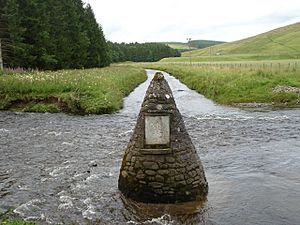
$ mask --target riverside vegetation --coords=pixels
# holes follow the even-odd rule
[[[1,207],[0,210],[0,225],[35,225],[36,223],[25,221],[23,220],[11,219],[13,216],[13,211],[11,209],[5,212],[2,212]]]
[[[19,74],[11,74],[0,76],[0,109],[5,110],[39,112],[68,112],[76,114],[96,114],[111,113],[121,109],[123,102],[123,98],[127,95],[140,83],[146,80],[146,75],[144,69],[131,66],[127,66],[115,65],[116,66],[107,67],[99,69],[63,70],[52,72],[34,72]]]
[[[24,221],[22,220],[13,220],[5,219],[1,220],[0,218],[0,225],[35,225],[36,223]]]
[[[300,106],[300,71],[294,70],[287,71],[279,70],[272,70],[253,68],[247,68],[243,67],[239,68],[229,67],[223,67],[208,65],[201,65],[195,66],[187,64],[175,65],[177,64],[153,64],[147,66],[168,72],[183,82],[190,88],[195,90],[209,98],[221,104],[234,105],[242,106],[242,103],[267,103],[273,107],[282,106],[287,107]],[[257,106],[257,104],[253,104],[253,106]]]

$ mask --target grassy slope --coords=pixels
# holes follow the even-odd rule
[[[187,50],[194,49],[194,50],[198,48],[192,47],[189,48],[189,47],[187,43],[177,42],[162,42],[165,44],[174,49],[181,50]]]
[[[187,50],[203,48],[208,46],[212,46],[223,42],[208,40],[192,40],[190,44],[190,46],[188,43],[176,42],[163,42],[163,43],[168,45],[169,47],[180,50]]]
[[[222,44],[226,42],[217,41],[207,40],[192,40],[190,43],[191,46],[199,49],[205,48],[211,46],[217,45],[218,44]]]
[[[279,59],[300,58],[300,23],[293,24],[283,27],[252,37],[238,41],[217,45],[210,48],[201,49],[183,53],[182,58],[172,59],[174,58],[167,59],[163,59],[163,61],[188,61],[191,56],[194,61],[205,61],[212,60],[216,61],[239,60],[272,59]]]
[[[7,75],[0,77],[0,109],[5,110],[25,111],[36,112],[57,112],[61,111],[82,114],[87,114],[91,113],[95,114],[110,113],[117,111],[122,107],[124,97],[130,93],[137,85],[146,79],[146,75],[143,69],[130,66],[113,66],[105,68],[99,69],[75,70],[64,70],[53,72],[39,72],[23,74],[17,74]]]
[[[240,103],[251,103],[255,102],[264,103],[270,103],[274,106],[289,106],[291,107],[300,105],[300,95],[296,93],[276,93],[272,90],[277,86],[291,86],[300,88],[300,71],[294,71],[284,72],[280,71],[265,71],[260,69],[254,70],[255,69],[235,68],[224,68],[209,66],[198,66],[161,64],[151,64],[151,68],[159,69],[170,73],[187,85],[190,88],[195,90],[209,98],[219,103],[223,104],[234,105]]]

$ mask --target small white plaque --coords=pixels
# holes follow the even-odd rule
[[[145,140],[146,145],[168,145],[170,140],[170,120],[169,116],[163,116],[157,115],[159,116],[145,116],[145,136],[146,142]]]

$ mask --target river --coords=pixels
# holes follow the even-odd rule
[[[243,224],[298,225],[300,221],[300,109],[269,111],[249,111],[218,105],[186,87],[175,78],[165,74],[174,95],[177,105],[183,116],[186,126],[204,166],[209,186],[209,194],[206,202],[196,208],[187,204],[174,206],[139,204],[123,198],[117,188],[118,175],[124,149],[132,133],[145,91],[154,73],[154,70],[147,70],[149,77],[147,81],[135,89],[124,101],[124,108],[118,113],[107,115],[74,116],[61,113],[51,114],[0,112],[0,211],[11,210],[22,219],[37,221],[42,224],[188,224],[238,225]]]

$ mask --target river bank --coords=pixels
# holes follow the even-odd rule
[[[193,66],[188,64],[177,65],[171,64],[160,64],[146,64],[144,68],[149,67],[168,72],[192,89],[212,100],[220,104],[233,106],[243,108],[265,108],[269,109],[288,108],[296,108],[300,107],[300,71],[288,71],[276,70],[272,71],[260,69],[246,68],[240,68],[220,67],[208,65]]]
[[[35,72],[16,74],[11,74],[0,76],[0,110],[5,110],[27,112],[63,112],[75,114],[95,114],[112,113],[117,111],[123,107],[123,98],[129,94],[136,86],[146,80],[146,75],[143,69],[127,65],[127,66],[114,65],[109,67],[97,69],[68,70]]]

